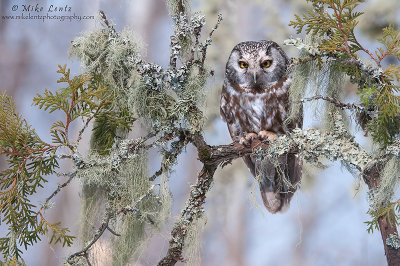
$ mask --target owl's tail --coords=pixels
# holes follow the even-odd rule
[[[280,157],[274,162],[265,160],[261,161],[255,159],[249,156],[245,156],[243,159],[249,169],[259,182],[262,199],[265,206],[270,213],[285,212],[289,207],[290,201],[296,191],[301,179],[302,171],[302,161],[293,154],[287,154]]]

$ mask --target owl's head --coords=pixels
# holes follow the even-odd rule
[[[286,70],[289,63],[289,59],[285,53],[278,44],[272,41],[253,41],[241,42],[234,47],[231,53],[226,66],[226,77],[228,80],[246,91],[259,92],[263,91],[274,84],[286,75]]]

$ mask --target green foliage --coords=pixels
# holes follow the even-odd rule
[[[400,199],[395,202],[391,202],[394,196],[400,182],[398,178],[400,174],[400,162],[396,156],[390,156],[381,172],[379,185],[374,189],[369,191],[369,195],[370,207],[369,213],[372,217],[371,221],[366,222],[368,226],[368,232],[372,232],[374,228],[378,228],[378,219],[382,216],[386,217],[389,221],[399,224],[400,212]],[[393,221],[393,218],[390,218],[391,216],[395,218]]]
[[[316,1],[313,1],[316,6],[315,10],[309,10],[300,17],[299,15],[295,15],[296,20],[290,22],[289,26],[293,26],[299,34],[305,27],[306,34],[317,34],[322,36],[326,35],[326,38],[320,46],[321,50],[327,53],[333,52],[339,55],[344,52],[348,55],[354,55],[354,53],[361,49],[361,48],[354,34],[354,30],[358,23],[356,19],[364,13],[354,11],[354,10],[362,0],[320,0]],[[324,5],[327,5],[328,10],[323,9]]]
[[[351,77],[351,81],[358,84],[360,97],[366,108],[371,113],[363,115],[359,122],[362,127],[368,129],[372,136],[374,141],[378,143],[383,147],[389,146],[398,135],[400,124],[400,97],[398,94],[399,90],[400,66],[390,65],[382,72],[380,63],[386,56],[391,55],[399,58],[400,50],[400,30],[395,30],[392,25],[383,29],[383,36],[378,41],[383,44],[384,48],[379,48],[375,51],[375,55],[361,45],[358,41],[354,33],[357,23],[357,19],[362,13],[353,11],[363,1],[359,0],[324,0],[322,1],[313,1],[314,5],[314,10],[309,10],[301,16],[296,15],[294,21],[291,21],[289,25],[293,26],[299,34],[304,28],[308,35],[317,35],[324,38],[319,46],[321,52],[318,57],[324,56],[333,58],[338,61],[342,60],[340,66],[341,70]],[[377,67],[368,66],[357,59],[357,52],[363,51],[376,63]]]
[[[103,155],[108,154],[116,139],[124,137],[130,130],[135,120],[133,116],[133,106],[129,105],[128,100],[129,86],[133,86],[139,82],[135,78],[133,67],[127,58],[137,58],[140,47],[139,42],[128,28],[118,35],[115,31],[110,32],[106,29],[102,29],[97,31],[85,34],[73,40],[70,52],[71,56],[77,57],[81,62],[87,75],[94,76],[96,81],[104,87],[104,98],[108,100],[103,104],[102,108],[96,116],[91,141],[91,149]]]
[[[20,260],[22,251],[20,247],[26,248],[40,240],[40,235],[47,234],[50,228],[52,235],[51,242],[58,242],[63,241],[63,244],[71,245],[72,236],[67,235],[66,229],[60,227],[59,224],[51,224],[46,221],[42,215],[41,210],[35,211],[36,206],[30,202],[30,198],[36,193],[38,188],[48,181],[43,176],[53,174],[58,165],[57,160],[53,155],[58,146],[48,144],[42,141],[22,116],[17,113],[15,105],[11,98],[3,92],[0,97],[0,154],[5,155],[7,159],[8,169],[4,170],[0,172],[0,207],[3,222],[8,225],[8,231],[5,237],[0,237],[0,250],[6,260]],[[40,213],[40,219],[37,217]]]
[[[380,48],[378,48],[376,52],[375,52],[378,57],[379,58],[383,58],[387,55],[391,55],[395,56],[399,61],[400,59],[400,29],[396,30],[395,29],[393,25],[389,25],[389,26],[383,29],[383,36],[377,40],[384,45],[386,49]],[[397,80],[399,79],[397,75]]]
[[[398,201],[391,203],[387,204],[387,206],[382,206],[377,210],[371,210],[370,213],[373,219],[370,221],[363,222],[367,225],[367,229],[368,233],[373,233],[375,229],[379,231],[379,219],[383,218],[387,220],[392,225],[394,222],[396,226],[400,226],[400,201]]]
[[[379,88],[366,86],[363,90],[360,91],[360,99],[368,109],[376,110],[374,118],[367,124],[367,128],[371,133],[373,140],[386,146],[392,143],[395,137],[398,136],[400,125],[400,118],[399,114],[400,108],[400,96],[396,95],[399,91],[397,87],[392,87],[383,85]]]
[[[398,135],[400,126],[400,97],[399,93],[400,89],[399,83],[400,79],[400,66],[389,65],[385,71],[381,74],[381,82],[377,84],[366,85],[363,89],[359,90],[360,98],[367,109],[375,111],[375,115],[371,121],[369,122],[367,126],[374,140],[379,143],[383,144],[384,147],[392,143]]]
[[[63,248],[65,245],[70,246],[71,246],[73,242],[74,236],[68,235],[69,230],[68,228],[64,228],[60,226],[61,224],[60,222],[54,223],[53,224],[42,218],[39,223],[38,228],[38,232],[41,234],[48,234],[50,230],[52,232],[51,237],[49,243],[52,244],[62,243]]]
[[[100,154],[104,155],[109,153],[112,146],[117,138],[121,138],[127,132],[129,132],[135,120],[132,115],[131,111],[127,107],[120,104],[117,101],[113,100],[106,104],[105,104],[101,111],[97,114],[93,128],[92,136],[91,141],[91,148]],[[107,91],[108,94],[111,91]]]
[[[364,89],[360,91],[360,95],[361,99],[367,108],[374,109],[377,111],[376,118],[371,121],[368,125],[368,129],[371,131],[373,139],[378,143],[382,143],[386,146],[392,143],[394,138],[398,136],[400,125],[400,98],[399,94],[400,88],[399,84],[400,78],[400,66],[390,64],[382,73],[378,84],[366,85]],[[383,44],[386,48],[378,48],[375,53],[379,61],[388,55],[392,55],[399,59],[400,57],[400,30],[395,30],[393,26],[391,25],[383,29],[383,37],[379,39],[379,42]]]
[[[91,118],[94,114],[100,110],[106,100],[105,94],[105,90],[95,77],[81,75],[71,78],[70,77],[70,70],[66,69],[66,65],[62,66],[58,65],[59,69],[57,72],[63,76],[56,82],[61,83],[66,83],[68,87],[59,89],[54,93],[46,89],[43,96],[39,94],[33,99],[34,104],[37,105],[42,109],[47,110],[51,113],[55,111],[61,111],[66,115],[65,123],[61,120],[54,123],[53,124],[50,130],[53,142],[56,144],[67,146],[71,146],[69,141],[68,130],[71,123],[78,118],[82,117]]]

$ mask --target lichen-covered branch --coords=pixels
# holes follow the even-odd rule
[[[160,266],[174,265],[176,262],[184,260],[182,256],[185,241],[188,231],[188,227],[192,224],[194,220],[202,216],[204,209],[203,205],[205,202],[206,194],[210,188],[213,180],[214,173],[217,168],[216,164],[204,165],[203,169],[200,172],[197,179],[197,183],[191,187],[190,196],[185,207],[182,211],[181,216],[171,232],[171,239],[169,242],[169,248],[166,256],[157,264]]]
[[[221,14],[208,35],[202,40],[201,32],[205,24],[205,16],[189,10],[188,0],[168,0],[167,5],[175,27],[170,44],[170,65],[165,67],[143,59],[139,43],[128,29],[119,33],[101,10],[100,15],[104,28],[83,35],[72,42],[71,54],[81,61],[85,74],[71,78],[69,69],[60,66],[61,82],[67,83],[67,87],[53,92],[48,90],[34,98],[35,104],[49,112],[62,111],[66,120],[55,122],[50,130],[53,139],[51,144],[43,142],[23,119],[15,111],[15,107],[10,98],[1,94],[0,119],[0,154],[5,154],[11,162],[10,169],[1,172],[3,220],[10,225],[9,236],[0,240],[0,248],[8,264],[21,260],[18,244],[27,246],[37,241],[38,237],[52,230],[51,241],[71,244],[73,237],[65,234],[68,230],[49,223],[43,218],[43,210],[49,207],[51,199],[75,177],[82,181],[82,208],[86,223],[82,227],[82,238],[86,242],[83,248],[69,257],[70,264],[83,257],[90,266],[89,252],[107,229],[112,233],[112,265],[126,265],[142,242],[150,237],[150,229],[159,229],[170,214],[170,194],[168,184],[168,175],[186,146],[191,143],[197,148],[199,161],[203,164],[181,215],[173,227],[167,253],[158,265],[172,265],[183,260],[183,250],[196,222],[204,214],[204,204],[216,170],[243,156],[250,155],[268,159],[291,153],[310,163],[320,164],[321,158],[342,162],[358,170],[370,189],[372,222],[367,222],[371,228],[380,228],[389,265],[400,265],[399,239],[396,226],[399,221],[400,200],[392,204],[393,186],[397,185],[400,174],[400,144],[398,140],[400,105],[399,87],[400,67],[391,65],[383,69],[380,63],[388,54],[400,58],[400,31],[391,26],[384,29],[381,42],[386,48],[378,48],[374,54],[364,48],[354,36],[355,20],[361,13],[353,11],[360,1],[336,0],[313,1],[315,8],[291,23],[299,32],[304,28],[307,33],[306,41],[291,38],[285,43],[301,49],[300,57],[293,59],[290,71],[293,77],[289,98],[291,108],[288,121],[300,114],[303,102],[321,100],[329,103],[325,109],[328,119],[326,130],[310,129],[296,129],[272,142],[254,140],[249,147],[236,143],[214,146],[208,145],[202,136],[205,117],[202,108],[207,78],[214,72],[205,65],[212,35],[222,20]],[[74,171],[68,174],[69,179],[52,193],[37,212],[30,210],[34,207],[28,199],[46,181],[43,176],[55,173],[60,159],[70,159],[74,165]],[[361,125],[383,149],[372,154],[363,149],[346,129],[343,109],[356,110]],[[358,86],[361,104],[344,103],[342,86],[346,75]],[[82,156],[78,150],[78,144],[90,123],[94,124],[89,156]],[[148,177],[147,157],[149,149],[157,149],[162,158],[160,169]],[[127,139],[128,133],[140,120],[145,122],[150,133],[141,139]],[[75,142],[71,140],[71,123],[80,117],[84,123]],[[376,64],[372,66],[356,58],[358,51],[366,52]],[[19,225],[30,224],[39,228],[34,234]],[[67,146],[70,154],[60,155],[58,149]],[[311,93],[306,94],[306,88],[311,88]],[[40,215],[39,226],[35,221]],[[324,6],[332,11],[327,13]],[[304,95],[315,95],[309,98]]]
[[[74,253],[68,257],[67,262],[74,265],[76,263],[76,259],[80,257],[84,257],[88,265],[91,265],[88,254],[90,250],[96,243],[101,237],[104,233],[107,230],[114,235],[118,237],[121,236],[120,234],[115,232],[110,226],[110,222],[114,216],[122,214],[126,215],[128,213],[133,213],[141,217],[141,213],[137,206],[153,192],[155,185],[152,185],[147,192],[140,197],[132,206],[128,206],[121,209],[115,213],[107,209],[104,220],[99,227],[94,235],[92,239],[83,249],[79,251]]]
[[[383,243],[388,264],[388,266],[395,266],[400,265],[400,249],[389,244],[392,242],[388,241],[390,236],[398,236],[397,223],[394,212],[390,211],[385,215],[378,217],[378,226],[381,233]],[[379,185],[381,181],[382,164],[377,163],[366,171],[365,170],[363,177],[370,191],[376,189]]]
[[[359,111],[360,112],[365,111],[365,107],[362,106],[358,104],[350,103],[344,103],[332,97],[328,97],[321,95],[316,95],[308,98],[304,98],[298,102],[303,103],[307,102],[321,99],[331,103],[343,110],[346,109]]]
[[[213,181],[213,176],[218,166],[223,165],[233,160],[249,154],[255,154],[273,156],[278,156],[285,153],[295,153],[309,162],[316,162],[323,157],[332,160],[338,160],[350,164],[363,173],[365,179],[367,183],[378,180],[374,175],[372,169],[377,169],[381,163],[381,158],[375,158],[358,145],[346,130],[342,118],[339,114],[334,114],[335,126],[333,132],[322,132],[316,129],[310,129],[306,130],[296,129],[291,133],[280,137],[271,143],[254,140],[249,148],[238,143],[234,143],[227,145],[211,146],[206,143],[201,135],[186,133],[185,138],[189,139],[197,149],[199,159],[203,164],[203,168],[200,172],[197,178],[196,184],[192,186],[186,205],[172,231],[167,254],[159,263],[158,266],[174,265],[179,261],[184,261],[182,255],[185,239],[187,235],[187,229],[194,221],[202,216],[204,211],[203,206],[208,191]],[[389,234],[397,234],[396,226],[393,226],[388,229],[384,229],[386,237]],[[389,224],[383,219],[379,226],[388,228]]]

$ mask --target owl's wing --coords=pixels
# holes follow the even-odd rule
[[[288,154],[281,155],[273,164],[271,161],[265,160],[261,162],[255,160],[249,157],[244,160],[251,171],[251,162],[255,168],[254,172],[258,175],[258,179],[260,183],[260,189],[264,205],[272,213],[281,212],[288,209],[290,201],[297,189],[302,177],[302,160],[294,154]],[[292,120],[288,126],[288,129],[291,130],[297,127],[302,128],[303,122],[303,109],[301,108],[298,117]]]
[[[255,166],[256,178],[258,179],[260,186],[260,190],[264,205],[270,213],[283,212],[289,208],[290,201],[296,191],[301,178],[302,161],[293,154],[284,154],[278,158],[274,162],[267,160],[260,161],[252,160]]]
[[[224,83],[221,94],[220,105],[220,114],[223,121],[228,123],[229,124],[228,120],[230,120],[232,119],[228,119],[227,113],[228,113],[227,107],[228,107],[227,103],[226,94],[226,84]]]
[[[237,125],[235,125],[233,118],[232,112],[233,108],[232,103],[229,101],[227,91],[226,93],[227,87],[225,86],[228,86],[225,81],[224,83],[221,94],[220,105],[220,114],[222,119],[227,123],[228,129],[232,139],[235,141],[239,141],[240,130]]]

